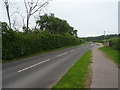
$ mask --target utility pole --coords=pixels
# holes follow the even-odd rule
[[[104,41],[105,39],[105,30],[104,32]]]

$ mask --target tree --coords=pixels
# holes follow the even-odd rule
[[[7,0],[3,0],[3,1],[5,5],[6,10],[9,23],[9,27],[11,28],[11,21],[10,16],[9,5],[9,1]]]
[[[35,21],[35,25],[34,29],[37,29],[38,24],[36,23],[39,18],[40,14],[40,10],[37,16],[35,16],[33,15]]]
[[[0,28],[2,32],[3,33],[4,33],[9,30],[9,27],[6,22],[0,22]]]
[[[76,38],[77,36],[77,30],[73,30],[73,33]]]
[[[51,15],[44,14],[46,15],[40,16],[40,18],[36,23],[40,26],[40,30],[45,31],[46,30],[50,32],[52,34],[58,34],[67,33],[72,34],[73,28],[74,27],[72,27],[68,24],[66,20],[62,20],[54,16],[54,14],[49,14]]]
[[[43,9],[48,5],[51,0],[29,0],[31,1],[27,0],[24,0],[24,4],[26,9],[27,17],[27,18],[26,22],[27,20],[26,25],[26,32],[30,31],[29,30],[29,21],[31,16],[37,12],[42,10]]]
[[[119,32],[118,37],[120,37],[120,33]]]

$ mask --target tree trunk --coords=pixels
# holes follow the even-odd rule
[[[11,21],[9,11],[9,6],[7,5],[6,7],[8,20],[9,22],[9,26],[11,29]]]
[[[30,16],[28,14],[27,19],[26,30],[27,34],[29,31],[29,22]]]

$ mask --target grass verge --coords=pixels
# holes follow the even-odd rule
[[[88,73],[89,75],[89,68],[88,68],[90,63],[92,51],[90,50],[87,52],[74,64],[62,78],[52,87],[53,89],[56,88],[85,88],[86,87],[86,83],[85,85],[87,78]]]
[[[82,45],[87,43],[82,43],[77,45],[72,46],[68,46],[54,49],[46,51],[43,51],[39,53],[32,54],[28,56],[24,56],[17,58],[12,59],[14,60],[2,60],[2,63],[6,63],[15,61],[20,60],[22,59],[31,57],[44,54],[49,53],[55,51],[61,50],[69,48],[76,46]]]
[[[118,54],[118,50],[116,50],[111,47],[102,47],[98,49],[100,50],[106,54],[108,56],[120,66],[120,56]]]

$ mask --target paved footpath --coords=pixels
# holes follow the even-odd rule
[[[93,61],[94,61],[91,65],[93,75],[92,78],[92,83],[91,88],[118,88],[118,68],[116,64],[102,53],[103,52],[99,51],[97,46],[96,45],[93,49]]]

